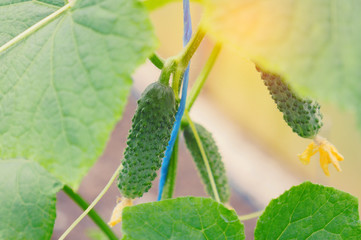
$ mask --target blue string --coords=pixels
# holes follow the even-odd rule
[[[161,200],[164,188],[165,183],[167,178],[168,170],[173,149],[176,138],[180,127],[182,117],[184,113],[186,103],[188,83],[189,77],[189,64],[183,76],[183,81],[182,94],[180,104],[177,112],[175,118],[175,122],[172,130],[171,137],[169,143],[165,152],[165,158],[164,156],[160,175],[159,188],[158,197],[158,201]],[[190,13],[189,0],[183,0],[183,17],[184,27],[183,44],[185,47],[190,40],[192,35],[192,28],[191,17]]]

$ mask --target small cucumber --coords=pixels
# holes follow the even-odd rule
[[[132,199],[141,196],[150,189],[151,183],[156,176],[156,171],[160,168],[162,159],[170,138],[171,133],[175,118],[176,109],[175,108],[175,97],[172,88],[159,82],[156,82],[151,84],[146,88],[138,102],[137,108],[132,120],[132,126],[127,139],[127,146],[124,153],[124,158],[122,162],[123,168],[120,172],[118,180],[118,186],[124,197]]]
[[[230,196],[230,192],[224,164],[215,141],[214,140],[212,134],[199,124],[195,124],[197,131],[208,159],[212,174],[214,178],[216,187],[220,198],[221,202],[225,203],[228,202]],[[183,133],[187,147],[192,155],[202,179],[202,180],[205,185],[207,193],[214,198],[215,198],[206,168],[199,148],[194,135],[190,126],[185,126]]]
[[[320,105],[316,101],[308,99],[303,99],[296,94],[292,90],[287,83],[284,82],[280,76],[266,72],[257,67],[257,70],[261,73],[261,77],[263,80],[276,104],[278,109],[283,113],[284,119],[291,128],[296,133],[300,136],[304,138],[312,138],[317,135],[318,131],[323,126],[322,119],[322,115],[320,111]]]

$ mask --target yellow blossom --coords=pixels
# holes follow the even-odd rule
[[[125,198],[123,199],[118,199],[117,204],[113,210],[113,212],[110,221],[107,223],[112,227],[121,222],[122,220],[122,212],[124,208],[124,207],[131,206],[133,205],[132,200],[132,199]]]
[[[313,142],[309,144],[307,148],[303,153],[298,155],[300,160],[304,164],[308,164],[310,161],[311,156],[318,152],[320,153],[320,163],[321,167],[326,175],[329,176],[330,174],[328,168],[328,164],[332,163],[334,167],[340,172],[341,168],[338,162],[338,161],[342,161],[344,160],[343,156],[339,153],[335,147],[325,139],[319,136],[316,136]]]

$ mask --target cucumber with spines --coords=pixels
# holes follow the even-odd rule
[[[156,171],[160,168],[162,159],[170,138],[171,133],[175,118],[176,109],[174,92],[172,88],[159,82],[156,82],[149,85],[142,94],[138,102],[137,108],[132,120],[132,126],[129,132],[127,142],[127,146],[124,153],[124,158],[122,162],[123,167],[119,174],[118,182],[118,186],[121,192],[124,197],[133,199],[141,196],[150,189],[152,181],[156,178]]]
[[[304,99],[295,94],[286,82],[284,82],[280,76],[264,71],[257,67],[257,69],[261,74],[261,78],[262,78],[278,108],[283,114],[285,120],[295,133],[304,138],[312,138],[316,136],[319,130],[323,126],[322,119],[322,115],[320,111],[320,105],[316,101],[308,99]]]
[[[222,159],[215,141],[213,138],[212,134],[199,124],[195,123],[196,129],[203,146],[205,152],[208,159],[211,170],[215,183],[220,200],[224,203],[228,202],[230,195],[230,191],[227,177],[225,168]],[[190,125],[184,124],[184,130],[183,132],[186,144],[191,154],[199,172],[206,189],[206,192],[213,198],[215,198],[209,178],[200,149],[199,148],[197,142]]]

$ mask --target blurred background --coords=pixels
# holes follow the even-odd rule
[[[355,196],[361,199],[361,160],[361,129],[357,128],[354,114],[340,109],[336,106],[321,102],[321,110],[324,116],[324,124],[320,134],[334,144],[346,160],[340,163],[343,170],[340,174],[330,165],[330,177],[325,176],[319,164],[318,153],[313,157],[310,164],[305,166],[298,159],[297,154],[303,152],[311,141],[298,137],[283,120],[283,116],[276,107],[252,62],[243,58],[235,50],[224,47],[199,98],[190,113],[194,121],[201,123],[214,135],[224,159],[232,190],[231,206],[241,215],[263,209],[271,199],[277,197],[292,186],[307,181],[332,186]],[[89,203],[97,196],[119,164],[122,157],[127,135],[139,96],[148,84],[157,80],[160,72],[149,61],[134,73],[134,86],[123,118],[116,127],[103,155],[84,180],[79,191]],[[182,3],[172,3],[153,12],[151,16],[159,42],[158,54],[164,58],[176,55],[182,48]],[[181,138],[178,175],[175,196],[206,196],[190,155]],[[61,234],[82,212],[64,193],[59,193],[57,206],[58,212],[53,239],[57,239]],[[190,78],[190,87],[205,63],[214,45],[211,39],[206,38],[192,60]],[[68,239],[103,239],[90,219],[84,219],[70,235]],[[119,193],[115,184],[95,208],[105,219],[109,219]],[[191,8],[194,30],[201,19],[202,8],[196,4],[192,4]],[[153,189],[137,202],[156,201],[158,178],[153,185]],[[253,232],[257,219],[244,221],[247,239],[253,239]],[[114,228],[120,234],[120,224]],[[85,232],[94,237],[89,238]]]

